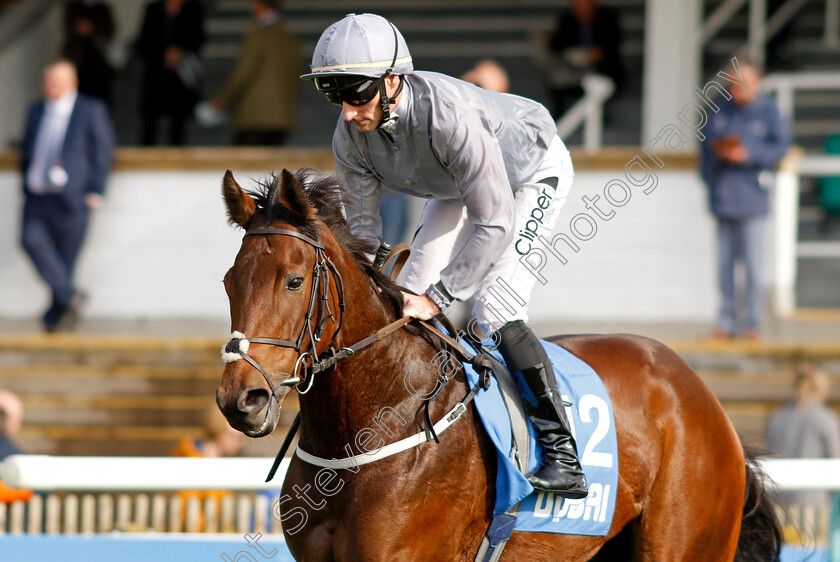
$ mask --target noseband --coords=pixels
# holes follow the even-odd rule
[[[333,338],[339,333],[344,319],[345,307],[343,281],[333,262],[325,255],[323,243],[293,230],[270,228],[260,228],[245,233],[245,237],[253,235],[278,235],[287,236],[304,241],[315,249],[316,259],[312,274],[311,292],[305,320],[296,341],[259,337],[250,338],[239,332],[234,332],[231,339],[222,349],[222,357],[226,364],[242,358],[261,373],[272,392],[272,398],[279,401],[281,395],[264,368],[247,353],[251,343],[264,344],[294,349],[298,354],[291,378],[282,382],[279,386],[298,386],[304,379],[309,378],[306,390],[297,389],[300,394],[304,394],[310,390],[314,381],[314,375],[334,365],[342,352],[347,356],[352,355],[353,350],[347,351],[330,347],[323,352],[324,358],[320,359],[316,346],[321,339],[328,321],[332,321],[336,326]],[[335,279],[340,316],[337,322],[329,306],[330,271]],[[312,322],[316,299],[320,289],[322,304],[320,314],[314,329]],[[310,336],[308,349],[304,350],[304,340],[306,335]]]

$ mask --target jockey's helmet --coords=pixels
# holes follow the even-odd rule
[[[349,14],[344,18],[328,27],[321,36],[314,50],[310,73],[302,75],[302,79],[313,81],[317,89],[325,94],[330,102],[339,105],[345,102],[355,105],[365,104],[374,98],[377,92],[381,93],[380,101],[384,114],[382,124],[389,121],[389,104],[395,103],[395,99],[403,87],[402,79],[397,91],[390,97],[386,95],[384,78],[390,75],[404,75],[413,73],[412,59],[405,40],[397,28],[385,18],[374,14]]]

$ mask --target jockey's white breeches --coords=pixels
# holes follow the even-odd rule
[[[559,137],[555,137],[538,169],[528,181],[513,188],[515,205],[515,231],[511,243],[474,289],[475,304],[472,311],[483,333],[495,331],[507,322],[513,320],[528,320],[527,306],[536,280],[535,274],[520,262],[527,250],[528,244],[539,236],[549,238],[572,184],[574,173],[569,153]],[[440,273],[461,250],[473,232],[464,204],[459,201],[429,200],[425,207],[414,239],[411,244],[411,255],[406,265],[404,286],[420,294],[440,279]],[[557,178],[556,188],[552,189],[551,184],[550,178]]]

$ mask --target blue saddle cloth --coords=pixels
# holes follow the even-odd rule
[[[515,527],[517,531],[558,533],[597,536],[605,536],[610,527],[615,507],[618,475],[618,451],[612,403],[601,380],[591,367],[563,348],[548,342],[541,341],[554,367],[559,389],[564,401],[572,403],[566,410],[576,442],[578,455],[589,486],[589,496],[578,501],[557,497],[552,493],[536,492],[511,459],[514,446],[510,419],[495,378],[491,378],[490,388],[477,394],[474,401],[481,420],[497,451],[497,468],[495,514],[501,514],[521,502]],[[529,421],[530,445],[527,463],[529,473],[542,463],[542,450],[536,441],[534,430]],[[518,371],[515,375],[526,400],[534,400]],[[470,385],[477,383],[478,375],[469,364],[464,364]]]

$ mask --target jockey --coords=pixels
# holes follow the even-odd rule
[[[539,103],[517,96],[486,91],[455,78],[432,72],[415,72],[409,50],[399,30],[387,20],[374,14],[351,14],[329,27],[321,36],[314,50],[310,73],[302,76],[343,110],[332,139],[336,170],[346,186],[345,213],[352,233],[376,247],[381,237],[380,203],[382,186],[428,200],[411,246],[411,256],[405,267],[404,285],[419,295],[403,293],[405,315],[428,320],[455,301],[475,297],[474,315],[484,333],[496,332],[499,350],[511,371],[520,371],[537,402],[527,409],[544,451],[544,464],[527,478],[535,488],[571,498],[584,498],[588,491],[550,362],[539,340],[527,326],[527,304],[536,278],[521,262],[539,236],[549,236],[573,181],[572,161],[547,110]]]

